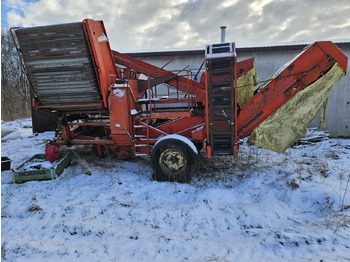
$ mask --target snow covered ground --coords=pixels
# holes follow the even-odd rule
[[[62,149],[76,152],[70,165],[57,179],[50,181],[34,181],[21,184],[12,183],[10,171],[2,171],[1,176],[1,225],[2,229],[1,248],[3,261],[321,261],[350,261],[350,140],[331,139],[311,145],[300,145],[280,154],[245,144],[241,146],[238,159],[230,157],[215,157],[210,160],[201,155],[199,168],[191,183],[185,184],[152,181],[152,171],[148,159],[139,159],[124,161],[113,159],[102,159],[94,156],[88,147]],[[2,138],[1,155],[12,159],[12,167],[16,167],[35,154],[44,152],[44,146],[54,134],[50,132],[37,135],[32,135],[30,119],[4,123],[2,127],[15,130]]]

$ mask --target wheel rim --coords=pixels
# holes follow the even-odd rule
[[[186,168],[187,162],[184,154],[180,151],[172,148],[173,149],[167,149],[163,152],[162,153],[159,159],[159,164],[163,171],[168,174],[171,175],[178,175],[182,173]]]

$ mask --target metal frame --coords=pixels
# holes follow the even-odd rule
[[[59,142],[69,144],[89,144],[97,146],[98,152],[103,155],[102,145],[111,149],[122,156],[133,157],[150,153],[153,146],[159,137],[169,134],[180,134],[190,139],[194,144],[205,144],[208,159],[214,154],[211,143],[213,139],[210,126],[211,112],[210,104],[211,96],[209,73],[206,66],[200,82],[192,80],[192,73],[185,68],[177,72],[168,71],[163,68],[177,58],[172,59],[160,68],[146,63],[115,51],[111,50],[103,22],[86,19],[83,23],[84,33],[87,40],[92,63],[98,79],[98,88],[103,101],[99,104],[82,104],[78,103],[70,105],[44,106],[39,104],[37,99],[33,99],[33,104],[37,109],[42,108],[60,111],[60,117],[63,129]],[[243,106],[238,115],[237,108],[237,78],[245,74],[253,68],[254,57],[237,63],[233,43],[231,49],[225,54],[217,54],[207,59],[215,59],[233,54],[233,62],[231,76],[231,95],[232,99],[231,128],[232,142],[231,146],[233,155],[237,158],[238,140],[247,136],[262,122],[297,93],[321,76],[337,62],[346,73],[347,67],[347,58],[332,42],[316,42],[297,56],[268,83],[255,92],[254,97]],[[176,97],[165,101],[153,101],[159,94],[156,87],[154,93],[152,87],[160,84],[171,86],[177,89]],[[11,28],[11,34],[14,42],[22,65],[30,82],[28,72],[12,31],[16,32],[17,28]],[[81,115],[82,109],[100,116],[105,121],[97,122],[86,115]],[[160,106],[166,103],[172,103],[176,106],[171,110],[160,110]],[[147,75],[147,83],[137,79],[139,74]],[[143,102],[137,101],[146,93],[148,100]],[[189,103],[185,110],[181,106],[185,102]],[[179,94],[187,94],[187,98],[180,98]],[[136,115],[131,114],[132,109],[138,110]],[[149,109],[142,112],[142,104]],[[179,72],[186,72],[185,76],[181,76]],[[117,86],[121,83],[126,83],[126,86]],[[71,120],[81,120],[75,123]]]

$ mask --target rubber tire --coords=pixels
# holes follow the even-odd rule
[[[203,143],[196,143],[195,146],[197,148],[198,154],[203,148]]]
[[[156,144],[156,146],[152,149],[151,156],[151,164],[153,169],[155,173],[153,178],[158,181],[164,181],[177,182],[184,183],[190,181],[196,169],[198,160],[198,154],[195,153],[188,144],[185,143],[180,140],[169,138],[162,141]],[[164,171],[160,165],[159,162],[161,155],[166,149],[175,149],[181,152],[184,156],[186,160],[186,166],[182,173],[175,175],[170,174]]]

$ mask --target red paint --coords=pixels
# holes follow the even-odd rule
[[[315,81],[332,67],[337,61],[339,64],[346,73],[347,57],[331,42],[315,42],[306,49],[268,84],[264,88],[254,95],[254,97],[243,106],[239,115],[237,124],[238,128],[238,136],[241,139],[247,136],[267,118],[275,112],[279,108],[293,97],[297,93],[302,90]]]
[[[67,116],[73,115],[77,118],[68,120],[62,117],[63,132],[58,142],[66,144],[90,144],[97,145],[97,153],[102,154],[102,149],[106,147],[124,156],[134,156],[138,153],[150,153],[152,147],[159,137],[169,134],[181,134],[196,143],[206,143],[207,157],[211,157],[214,151],[209,142],[210,135],[208,101],[208,72],[202,74],[200,83],[191,79],[191,71],[181,70],[183,74],[187,71],[187,77],[179,76],[179,71],[171,72],[138,60],[115,51],[111,50],[103,22],[85,19],[83,23],[85,35],[96,74],[102,100],[101,104],[80,105],[78,100],[75,105],[40,106],[37,99],[33,99],[33,105],[37,108],[59,109],[67,107],[73,112],[67,112]],[[241,109],[239,113],[234,111],[235,134],[233,149],[233,155],[237,157],[238,145],[238,140],[247,136],[268,117],[295,95],[320,77],[326,72],[337,62],[346,73],[347,67],[347,57],[331,42],[316,42],[310,46],[284,69],[268,84],[253,96]],[[156,95],[150,96],[151,77],[154,84],[164,83],[180,90],[180,96],[162,100]],[[235,90],[234,108],[237,108],[236,90],[237,78],[250,71],[255,63],[253,58],[236,63],[233,70]],[[76,112],[75,108],[84,108],[95,108],[105,120],[100,122],[95,119],[91,121]],[[59,145],[47,145],[45,149],[48,161],[54,161],[59,159]],[[138,81],[138,76],[142,73],[148,77],[148,85],[146,89],[145,82]],[[166,103],[175,105],[168,110],[158,110]],[[112,86],[116,81],[126,83],[125,87]],[[214,81],[225,81],[222,76],[215,76]],[[136,101],[144,97],[148,99],[143,102]],[[138,113],[144,107],[143,115]],[[115,63],[124,66],[117,68]],[[160,101],[154,101],[156,97]]]

